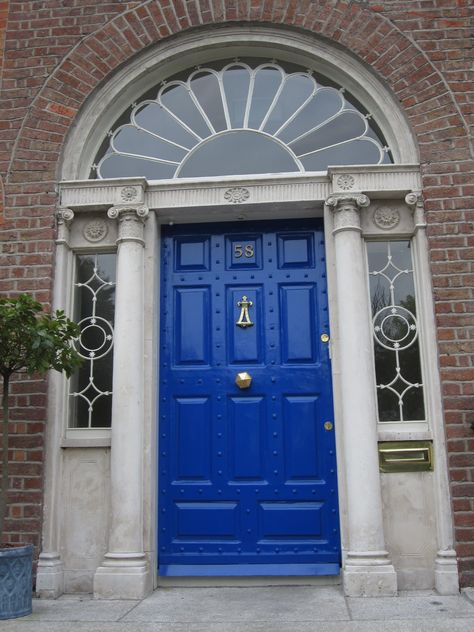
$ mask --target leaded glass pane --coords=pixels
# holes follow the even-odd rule
[[[163,105],[176,119],[184,127],[190,130],[201,139],[206,137],[212,133],[212,131],[202,114],[196,102],[196,97],[193,98],[190,89],[179,81],[165,86],[164,90],[159,92],[158,103]]]
[[[346,142],[347,138],[363,136],[367,128],[366,120],[360,117],[359,113],[353,112],[344,112],[336,119],[319,126],[316,130],[306,134],[298,139],[288,142],[290,146],[297,155],[300,156],[323,149],[331,145],[335,145]]]
[[[161,139],[156,136],[151,132],[139,129],[132,125],[125,125],[118,130],[114,136],[112,148],[118,152],[133,154],[139,156],[160,156],[164,160],[178,164],[188,152],[185,148],[181,148],[176,145]]]
[[[250,84],[250,75],[247,70],[239,66],[235,66],[228,69],[223,75],[223,84],[230,122],[230,126],[234,129],[244,127],[244,123]]]
[[[85,361],[71,379],[70,384],[71,410],[70,428],[102,428],[111,426],[113,356],[112,352],[115,303],[115,254],[110,254],[77,255],[75,291],[75,318],[79,324],[81,333],[75,344],[76,348]]]
[[[133,113],[132,120],[137,128],[141,128],[179,146],[189,150],[198,142],[198,138],[189,131],[184,128],[171,114],[157,103],[153,101],[151,102],[146,102]]]
[[[266,66],[256,70],[253,77],[253,87],[248,123],[249,128],[259,129],[278,92],[283,80],[283,70],[279,68],[271,66]]]
[[[302,135],[308,133],[324,124],[327,120],[337,112],[344,107],[344,101],[341,93],[330,88],[326,89],[323,88],[313,94],[311,99],[307,103],[301,111],[299,115],[287,123],[283,129],[277,135],[281,140],[288,143],[293,142]]]
[[[351,140],[329,148],[320,150],[314,153],[309,153],[300,158],[305,170],[312,171],[325,171],[329,165],[333,166],[343,164],[359,165],[372,164],[379,164],[383,159],[383,153],[378,145],[365,138],[355,140]]]
[[[176,165],[162,163],[155,160],[138,158],[125,155],[112,154],[108,154],[101,163],[100,167],[103,178],[111,178],[122,177],[125,172],[127,177],[140,176],[148,178],[150,180],[172,178],[176,169]]]
[[[329,80],[305,69],[299,69],[293,65],[250,59],[246,61],[222,61],[178,75],[148,91],[141,101],[131,106],[119,119],[104,141],[92,167],[92,175],[100,178],[142,176],[151,180],[175,178],[315,171],[325,171],[329,165],[376,164],[391,162],[391,155],[377,125],[356,99]]]
[[[210,123],[214,132],[219,132],[228,129],[222,99],[219,80],[214,73],[208,72],[200,72],[193,76],[190,82],[191,95],[196,99],[205,117]]]
[[[368,256],[370,291],[373,325],[375,361],[379,422],[425,420],[423,385],[419,345],[416,303],[410,240],[398,241],[369,242],[367,246]]]
[[[279,129],[291,118],[295,116],[300,112],[302,107],[311,97],[316,89],[316,84],[310,75],[305,75],[295,74],[287,77],[275,102],[269,109],[267,115],[267,119],[262,130],[270,134],[276,134]]]
[[[179,177],[195,177],[233,175],[247,174],[250,169],[253,174],[266,173],[269,160],[281,173],[299,171],[296,161],[280,143],[268,136],[261,135],[253,131],[233,131],[216,137],[211,142],[201,144],[183,163],[179,172]],[[226,159],[222,161],[222,155],[226,155]]]

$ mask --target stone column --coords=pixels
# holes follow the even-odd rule
[[[97,570],[94,577],[94,596],[98,598],[140,599],[151,591],[151,576],[143,545],[143,477],[144,373],[144,225],[149,210],[144,206],[124,206],[109,208],[108,217],[119,221],[118,251],[117,256],[114,361],[111,441],[111,522],[108,551],[101,566]]]
[[[349,549],[346,556],[343,572],[344,591],[347,596],[391,596],[397,593],[397,582],[396,573],[386,550],[384,540],[381,490],[377,444],[377,412],[374,379],[373,342],[370,324],[371,315],[368,295],[366,263],[361,235],[360,210],[370,204],[369,198],[362,194],[336,194],[329,197],[325,204],[333,211],[334,223],[333,233],[334,238],[341,379],[343,427],[344,463],[346,478]]]
[[[414,238],[416,261],[415,271],[417,276],[418,309],[422,310],[423,324],[424,353],[426,360],[424,365],[427,418],[430,422],[433,439],[434,467],[434,492],[435,496],[438,549],[435,561],[435,588],[441,595],[457,594],[459,590],[459,579],[456,553],[454,547],[452,512],[450,496],[445,432],[443,422],[441,388],[436,339],[436,326],[431,283],[427,282],[431,277],[428,255],[429,248],[426,231],[422,193],[412,192],[404,198],[414,214],[415,234]]]
[[[64,592],[64,565],[59,554],[59,528],[58,519],[59,511],[62,458],[61,451],[61,440],[63,432],[64,410],[64,396],[65,382],[63,374],[52,370],[49,377],[48,422],[46,426],[44,516],[42,535],[42,544],[38,564],[36,591],[44,598],[56,598]],[[53,310],[66,308],[70,289],[70,272],[72,257],[69,244],[70,226],[75,214],[70,208],[58,208],[56,215],[58,230],[56,245],[56,271],[53,295]]]

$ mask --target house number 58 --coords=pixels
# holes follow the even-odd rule
[[[253,244],[248,244],[244,245],[240,244],[234,244],[234,257],[237,259],[243,257],[250,258],[254,257],[254,248]]]

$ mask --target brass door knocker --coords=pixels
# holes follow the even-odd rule
[[[242,298],[242,300],[237,302],[237,306],[241,308],[240,316],[236,323],[237,326],[244,328],[253,326],[254,323],[251,321],[249,313],[249,308],[253,306],[253,302],[248,300],[248,297],[244,295]]]

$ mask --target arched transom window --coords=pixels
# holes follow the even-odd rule
[[[329,165],[379,164],[392,162],[390,151],[374,119],[355,98],[329,79],[287,63],[267,62],[260,60],[236,60],[203,66],[173,77],[150,90],[137,102],[132,104],[108,133],[92,166],[91,177],[105,178],[143,176],[151,180],[177,178],[254,174],[325,171]]]

